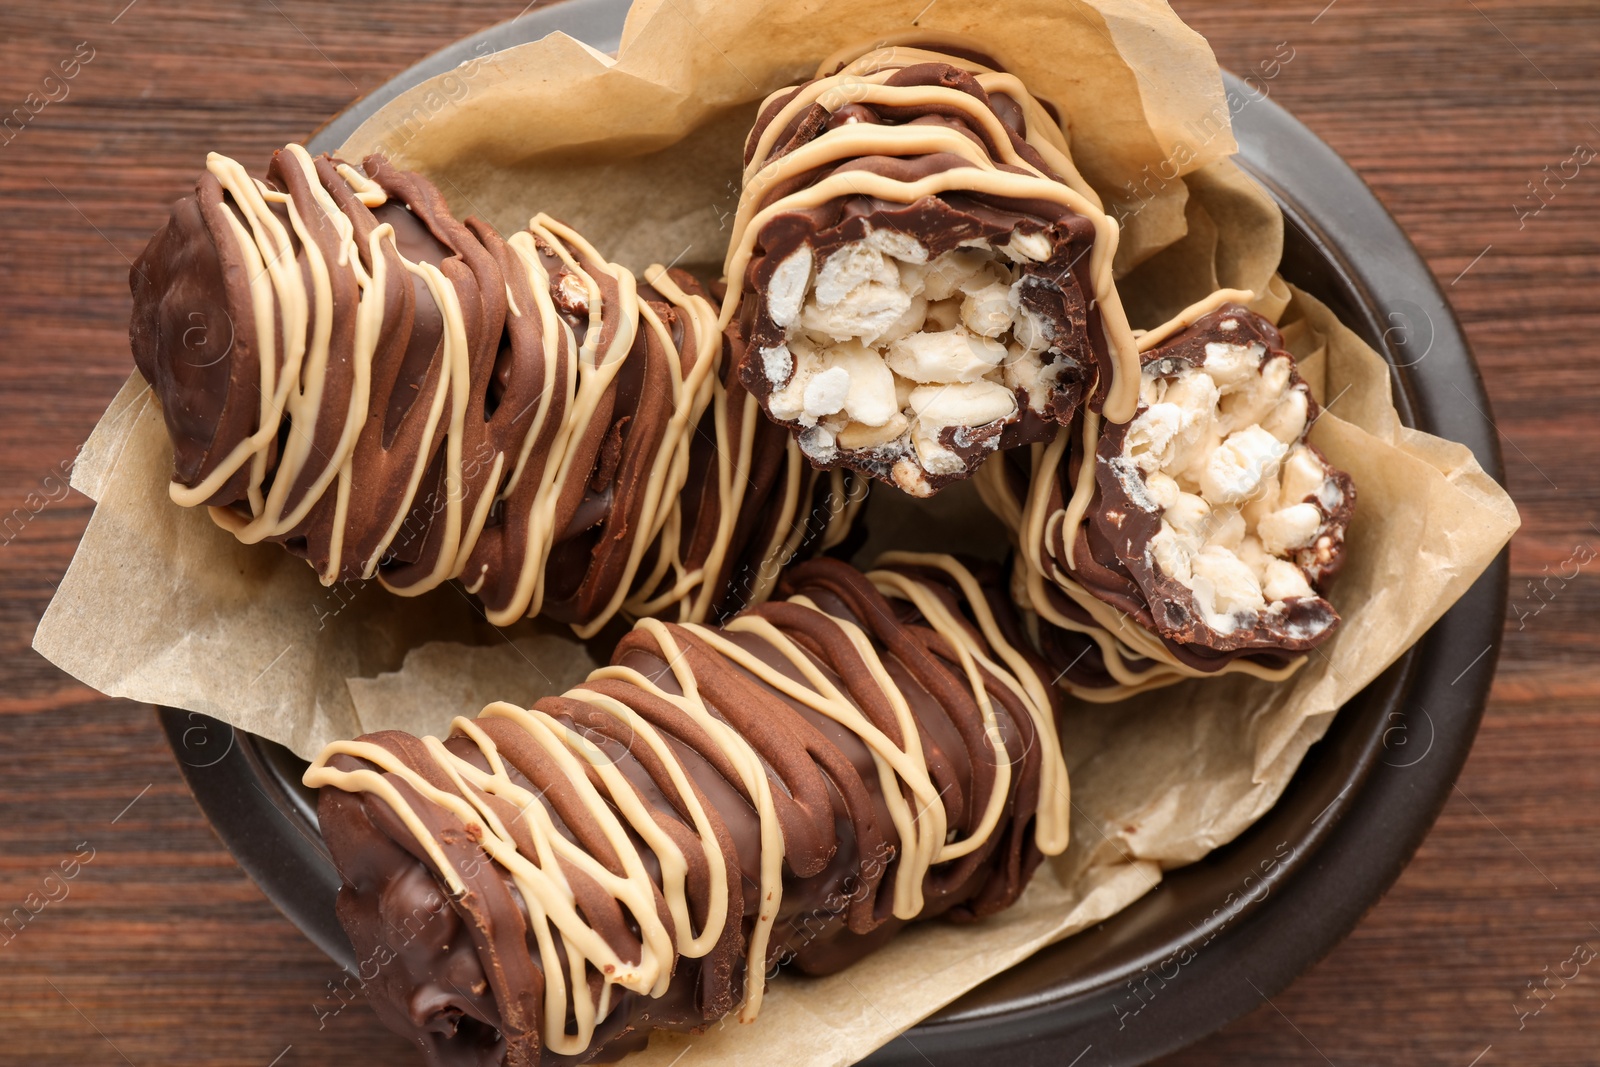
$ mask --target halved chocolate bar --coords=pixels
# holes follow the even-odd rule
[[[1132,415],[1138,356],[1110,275],[1118,231],[1071,163],[1060,128],[1044,106],[987,58],[896,45],[876,49],[767,99],[747,140],[745,180],[726,268],[730,286],[722,320],[730,327],[743,380],[771,417],[790,428],[813,465],[851,467],[923,497],[968,474],[992,451],[1048,438],[1086,405],[1114,420]]]
[[[986,499],[1019,533],[1021,598],[1051,625],[1093,636],[1114,635],[1103,686],[1091,675],[1078,680],[1087,689],[1128,691],[1229,668],[1281,677],[1335,630],[1340,617],[1322,594],[1340,568],[1356,494],[1349,476],[1333,467],[1306,436],[1320,411],[1274,326],[1240,304],[1215,300],[1142,339],[1141,401],[1131,422],[1108,425],[1088,411],[1055,441],[999,461],[980,483]],[[1057,641],[1063,650],[1085,651],[1081,640]]]

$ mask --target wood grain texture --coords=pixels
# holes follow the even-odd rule
[[[47,900],[23,927],[0,932],[0,1064],[261,1065],[412,1062],[360,1002],[329,1016],[339,972],[265,901],[217,842],[189,795],[149,708],[100,698],[30,652],[30,636],[87,520],[89,503],[59,490],[59,474],[128,372],[126,267],[212,148],[254,163],[427,52],[522,9],[521,1],[392,0],[384,5],[266,0],[211,6],[144,0],[58,0],[0,11],[0,115],[46,89],[42,79],[86,41],[94,56],[25,128],[0,135],[0,559],[0,912]],[[1575,946],[1600,946],[1600,693],[1597,562],[1566,581],[1554,577],[1600,549],[1600,420],[1593,414],[1600,329],[1600,160],[1541,190],[1541,212],[1531,193],[1581,145],[1600,149],[1600,12],[1585,0],[1333,0],[1265,5],[1247,16],[1226,0],[1174,0],[1227,66],[1248,73],[1286,41],[1295,55],[1265,87],[1354,164],[1406,228],[1455,302],[1485,374],[1525,527],[1514,543],[1505,651],[1477,747],[1437,826],[1397,885],[1341,947],[1270,1003],[1166,1064],[1501,1064],[1590,1065],[1600,1061],[1600,961],[1572,973]]]

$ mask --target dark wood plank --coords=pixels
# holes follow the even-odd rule
[[[39,511],[0,538],[0,917],[35,893],[57,895],[19,930],[0,934],[0,1064],[314,1064],[354,1054],[376,1063],[407,1063],[405,1050],[360,1003],[326,1018],[339,972],[260,896],[212,835],[187,792],[148,708],[104,699],[62,675],[27,649],[33,627],[69,559],[90,507],[54,481],[126,374],[126,266],[211,148],[256,161],[436,46],[520,10],[523,4],[395,0],[382,6],[265,0],[216,7],[144,0],[59,0],[0,13],[0,110],[20,104],[83,41],[95,50],[61,99],[0,146],[0,217],[6,221],[0,276],[0,520],[15,508]],[[1594,672],[1600,592],[1592,563],[1574,580],[1533,587],[1583,546],[1600,550],[1600,429],[1591,413],[1600,324],[1600,163],[1582,169],[1537,216],[1520,224],[1515,207],[1581,143],[1600,149],[1600,14],[1584,0],[1335,0],[1263,5],[1246,16],[1224,0],[1175,0],[1231,68],[1249,71],[1287,41],[1295,56],[1266,87],[1356,165],[1412,236],[1455,302],[1482,364],[1525,526],[1513,546],[1514,587],[1504,656],[1479,744],[1437,827],[1393,891],[1330,957],[1259,1011],[1167,1062],[1192,1067],[1214,1064],[1594,1064],[1600,996],[1591,965],[1540,1003],[1529,993],[1585,943],[1600,947],[1600,680]],[[66,861],[75,878],[45,882]]]

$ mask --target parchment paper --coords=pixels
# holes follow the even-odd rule
[[[820,60],[844,47],[921,30],[971,35],[1062,114],[1077,165],[1114,210],[1121,204],[1143,205],[1128,214],[1118,264],[1124,267],[1183,236],[1186,186],[1176,179],[1235,152],[1227,103],[1210,46],[1154,0],[997,0],[908,0],[741,2],[734,0],[636,0],[615,61],[559,33],[532,46],[509,49],[477,64],[464,86],[438,77],[386,107],[357,130],[343,150],[350,159],[377,150],[437,181],[456,210],[474,212],[512,233],[538,208],[581,226],[588,238],[618,261],[641,268],[653,260],[720,269],[738,193],[742,144],[761,98],[810,75]]]
[[[1350,562],[1330,594],[1346,625],[1288,685],[1231,677],[1168,688],[1120,705],[1073,705],[1062,734],[1072,775],[1074,844],[1044,867],[1016,907],[976,926],[918,926],[863,962],[830,979],[779,978],[756,1025],[728,1024],[692,1039],[659,1039],[631,1062],[668,1067],[692,1040],[694,1065],[765,1063],[849,1064],[983,980],[1052,941],[1106,918],[1158,885],[1161,874],[1230,841],[1271,805],[1339,706],[1393,661],[1469,586],[1518,526],[1515,507],[1461,446],[1401,427],[1391,400],[1388,366],[1318,303],[1275,278],[1283,226],[1273,203],[1234,166],[1219,73],[1207,45],[1156,0],[1021,2],[641,0],[631,14],[616,61],[561,35],[476,61],[404,95],[356,131],[345,157],[380,149],[439,183],[458,211],[477,213],[509,232],[542,208],[573,222],[614,259],[639,269],[656,260],[720,269],[744,133],[757,102],[845,44],[920,28],[970,33],[1062,112],[1076,161],[1127,227],[1118,265],[1134,325],[1149,326],[1218,285],[1255,288],[1258,309],[1280,321],[1317,395],[1328,404],[1312,439],[1355,479],[1360,499],[1349,537]],[[35,637],[35,648],[78,678],[109,694],[205,712],[312,756],[328,741],[376,728],[442,732],[451,718],[499,697],[525,702],[569,685],[588,665],[573,639],[537,621],[495,632],[455,587],[410,602],[362,585],[321,588],[309,566],[270,546],[241,547],[204,515],[168,501],[169,447],[151,393],[131,378],[81,453],[72,484],[99,502],[76,556]],[[925,506],[880,489],[868,505],[869,553],[891,546],[998,552],[1004,535],[970,495],[953,490]]]

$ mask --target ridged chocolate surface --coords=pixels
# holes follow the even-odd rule
[[[619,611],[703,620],[729,608],[730,575],[741,604],[766,596],[782,561],[803,547],[840,541],[855,511],[842,478],[819,478],[803,466],[780,430],[763,424],[728,360],[708,292],[688,274],[654,267],[638,280],[558,221],[540,215],[508,240],[477,219],[458,222],[430,182],[373,156],[359,169],[293,145],[275,154],[264,182],[217,155],[130,272],[135,304],[130,336],[137,365],[160,399],[174,450],[174,500],[211,507],[215,520],[245,542],[276,541],[310,562],[325,582],[377,577],[396,592],[412,596],[456,577],[480,598],[490,619],[500,625],[541,613],[592,633]]]

